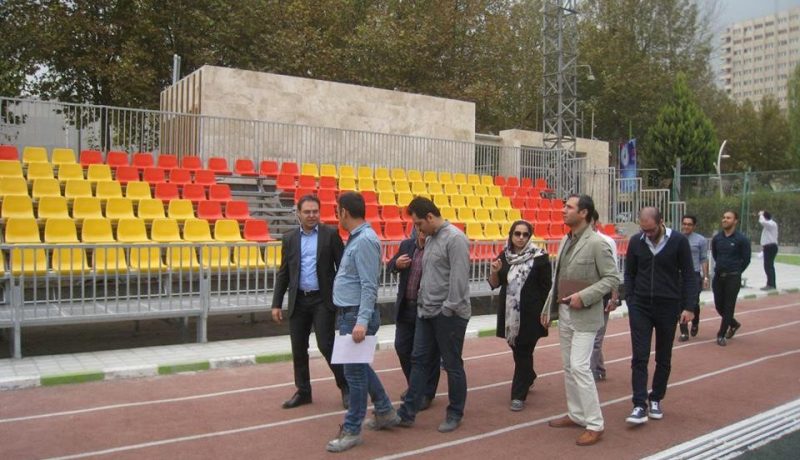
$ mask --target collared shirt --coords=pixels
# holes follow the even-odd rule
[[[708,243],[705,237],[697,233],[693,232],[686,236],[689,243],[692,255],[692,259],[695,272],[701,273],[702,269],[702,264],[708,260]]]
[[[657,255],[666,245],[668,240],[672,233],[672,229],[665,227],[665,231],[660,240],[657,244],[654,244],[643,232],[641,237],[646,243],[648,247],[651,251],[653,255]]]
[[[421,281],[418,302],[418,315],[423,318],[432,318],[441,313],[445,316],[456,315],[467,320],[471,315],[471,307],[469,289],[469,244],[465,235],[446,220],[443,225],[433,234],[427,237],[423,262],[423,268],[424,276]]]
[[[762,227],[762,231],[760,239],[760,244],[763,246],[769,244],[778,244],[778,224],[773,219],[767,220],[763,215],[763,213],[759,213],[759,222]]]
[[[419,290],[422,274],[424,252],[426,248],[417,246],[411,262],[405,295],[405,299],[416,301],[418,297]]]
[[[319,290],[319,284],[317,274],[316,265],[319,231],[317,224],[308,234],[301,225],[300,230],[300,244],[301,242],[300,262],[299,289],[305,291],[314,291]]]
[[[730,236],[726,236],[724,231],[720,231],[712,238],[712,255],[716,263],[715,268],[715,273],[728,272],[742,273],[750,263],[751,255],[750,240],[738,231],[734,231]]]
[[[377,298],[378,283],[381,267],[381,258],[380,243],[377,236],[369,223],[364,223],[351,232],[346,246],[334,281],[333,292],[333,302],[338,307],[344,307],[359,306],[357,324],[367,326],[374,311]]]

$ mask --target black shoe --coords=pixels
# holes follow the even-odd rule
[[[717,344],[720,346],[726,346],[727,344],[725,337],[721,336],[718,336],[717,339]]]
[[[738,324],[738,325],[730,327],[725,337],[728,339],[732,339],[733,338],[735,334],[741,326],[741,324]]]
[[[344,409],[347,410],[349,409],[349,391],[347,390],[343,390],[341,391],[342,399],[342,404]]]
[[[680,343],[681,342],[685,342],[689,340],[689,335],[684,333],[682,333],[679,338]]]
[[[692,337],[693,337],[697,336],[699,328],[699,326],[697,325],[692,325],[691,330],[690,332]]]
[[[287,409],[294,408],[303,405],[312,403],[312,398],[310,394],[303,394],[296,392],[291,398],[283,403],[282,408]]]

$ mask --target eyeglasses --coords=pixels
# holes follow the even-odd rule
[[[528,238],[531,234],[527,232],[522,232],[516,231],[512,234],[516,237]]]

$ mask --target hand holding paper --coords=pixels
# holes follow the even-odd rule
[[[348,364],[365,363],[369,364],[373,362],[377,338],[375,335],[366,335],[361,342],[355,342],[353,335],[335,335],[334,346],[331,361],[332,364]]]

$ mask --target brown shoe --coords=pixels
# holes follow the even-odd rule
[[[580,427],[582,426],[575,422],[567,416],[563,416],[563,417],[549,421],[548,425],[555,428],[574,427]]]
[[[586,429],[576,441],[577,446],[590,446],[596,444],[600,439],[604,431],[593,431]]]

